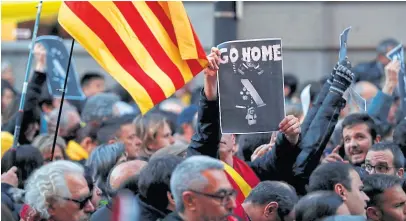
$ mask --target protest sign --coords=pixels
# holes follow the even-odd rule
[[[340,45],[339,56],[338,62],[341,63],[346,59],[347,55],[347,44],[349,31],[351,30],[351,27],[347,27],[340,35],[339,41]],[[366,100],[359,94],[354,90],[353,85],[351,85],[348,89],[349,93],[348,96],[349,96],[353,99],[351,99],[355,104],[360,112],[365,112],[367,111]]]
[[[396,60],[400,61],[401,67],[401,69],[399,73],[398,82],[398,88],[401,102],[402,112],[405,116],[406,114],[406,77],[405,66],[404,49],[402,44],[399,44],[398,46],[394,48],[389,52],[388,51],[387,57],[391,60]]]
[[[42,36],[37,38],[36,42],[42,44],[46,48],[47,54],[47,87],[51,95],[56,98],[60,98],[62,95],[62,91],[64,87],[64,83],[67,72],[67,67],[69,59],[69,52],[64,44],[62,39],[56,36]],[[65,95],[65,98],[69,100],[84,100],[85,96],[82,91],[78,80],[78,76],[74,66],[73,57],[72,59],[68,79]]]
[[[220,44],[218,47],[221,53],[221,60],[218,76],[220,114],[220,122],[222,133],[226,134],[231,133],[237,134],[258,133],[270,132],[279,130],[278,126],[285,116],[282,55],[282,44],[281,39],[261,39],[259,40],[231,41]]]
[[[303,89],[300,95],[301,102],[302,106],[303,114],[304,118],[306,116],[309,109],[310,109],[311,97],[310,91],[311,87],[311,84],[309,84]]]

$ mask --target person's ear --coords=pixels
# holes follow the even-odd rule
[[[277,211],[279,206],[277,202],[270,202],[269,205],[268,203],[264,209],[264,216],[268,218],[269,217],[276,217],[278,215]]]
[[[175,201],[173,198],[172,193],[168,191],[167,193],[166,191],[166,196],[168,199],[168,207],[166,207],[170,210],[174,211],[176,210],[176,206]]]
[[[380,221],[382,216],[381,212],[375,207],[368,207],[366,211],[366,213],[368,220],[375,221]]]
[[[193,193],[189,191],[187,191],[182,194],[182,199],[184,204],[184,208],[189,210],[194,211],[197,209],[197,204],[199,203],[196,203],[196,199]]]
[[[340,196],[342,197],[344,201],[348,198],[347,197],[346,190],[342,184],[336,184],[334,187],[334,191]]]
[[[56,210],[55,205],[57,204],[56,200],[49,200],[50,204],[49,202],[49,206],[47,210],[50,216],[52,217],[56,214]]]
[[[400,168],[399,170],[398,168],[397,175],[400,177],[398,178],[403,178],[404,174],[404,168]]]

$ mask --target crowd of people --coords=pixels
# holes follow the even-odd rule
[[[386,40],[379,45],[377,60],[352,67],[348,59],[335,65],[328,77],[310,83],[311,108],[304,116],[298,97],[299,81],[294,75],[285,74],[286,117],[279,123],[279,132],[255,134],[220,134],[217,72],[220,67],[220,51],[213,47],[208,57],[209,65],[204,71],[204,86],[193,90],[187,85],[146,114],[141,115],[136,103],[120,85],[106,90],[104,76],[97,73],[85,73],[79,82],[86,99],[82,101],[64,100],[61,116],[58,122],[60,99],[53,97],[46,87],[47,73],[45,48],[38,44],[34,47],[35,69],[28,86],[18,146],[12,147],[20,94],[14,87],[12,66],[2,64],[1,110],[2,122],[1,143],[2,155],[1,166],[2,220],[9,221],[100,221],[119,220],[162,221],[178,220],[193,221],[235,220],[258,221],[318,221],[341,220],[406,221],[406,186],[404,175],[406,144],[406,120],[397,91],[400,68],[400,61],[390,61],[384,55],[397,44],[396,40]],[[354,89],[367,100],[368,110],[363,112],[346,100],[344,94],[355,82]]]

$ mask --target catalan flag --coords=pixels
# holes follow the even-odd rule
[[[182,2],[172,1],[168,2],[160,1],[105,1],[101,2],[83,1],[65,1],[61,6],[58,17],[58,21],[65,30],[85,48],[98,63],[122,85],[133,97],[143,114],[181,88],[208,65],[205,52],[190,22]]]

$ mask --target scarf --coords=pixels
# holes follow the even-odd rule
[[[242,218],[246,218],[244,210],[242,204],[247,196],[248,196],[252,188],[254,188],[260,181],[259,179],[249,165],[248,166],[245,162],[234,156],[233,159],[233,167],[230,166],[224,163],[225,167],[226,174],[229,181],[233,187],[237,191],[236,204],[237,206],[233,213]]]

